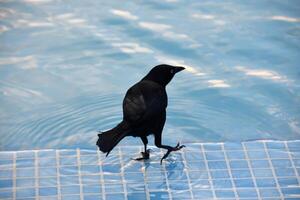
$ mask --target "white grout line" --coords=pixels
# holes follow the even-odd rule
[[[167,173],[166,168],[166,161],[164,160],[161,165],[161,170],[163,171],[165,178],[167,189],[168,194],[169,196],[169,200],[172,200],[173,199],[169,184]],[[161,153],[157,154],[160,155],[161,155]],[[161,152],[161,149],[160,150]]]
[[[106,200],[105,189],[104,178],[103,169],[102,171],[102,166],[103,162],[102,164],[101,159],[100,151],[96,150],[97,152],[98,164],[100,171],[100,182],[102,194],[102,199],[105,200]]]
[[[300,183],[300,175],[297,170],[293,159],[291,156],[291,152],[287,144],[287,141],[284,142],[285,146],[285,147],[287,151],[289,159],[291,163],[292,167],[294,170],[298,183],[299,185]]]
[[[146,195],[146,200],[150,200],[150,195],[148,185],[147,175],[146,170],[146,166],[145,162],[146,162],[148,161],[143,161],[143,165],[142,170],[141,168],[144,178],[145,191]]]
[[[225,150],[224,145],[224,143],[221,144],[221,148],[223,152],[223,153],[227,168],[227,170],[229,174],[230,179],[233,189],[234,194],[236,199],[238,200],[239,198],[235,185],[235,184],[232,173],[231,174],[231,169],[229,163]]]
[[[120,162],[121,170],[120,168],[120,173],[122,180],[122,184],[124,192],[125,198],[123,199],[127,200],[128,198],[127,188],[125,179],[124,174],[124,166],[123,168],[124,164],[122,159],[122,155],[120,147],[116,147],[118,148],[118,154]]]
[[[60,176],[59,167],[60,169],[59,155],[59,151],[57,150],[55,151],[56,155],[56,170],[57,186],[57,199],[60,200],[62,199],[61,192]]]
[[[187,163],[185,156],[185,154],[183,150],[182,150],[180,151],[183,159],[185,168],[184,170],[186,174],[189,187],[189,190],[191,197],[192,200],[194,199],[194,196],[192,190],[193,190],[192,187],[191,182],[188,171],[186,170],[187,166],[186,162]]]
[[[212,181],[211,182],[212,178],[210,172],[209,165],[208,167],[208,162],[206,156],[204,152],[204,148],[202,143],[200,146],[202,155],[203,155],[204,161],[206,168],[208,176],[208,178],[211,180],[209,181],[213,195],[213,199],[217,199],[214,187]]]
[[[35,174],[35,199],[38,200],[39,200],[39,182],[38,173],[39,175],[38,166],[38,154],[37,150],[34,150],[34,160],[35,164],[34,162],[35,168],[34,172]]]
[[[280,195],[280,198],[283,199],[284,199],[284,196],[281,190],[280,186],[278,182],[278,177],[276,175],[273,164],[272,164],[270,156],[266,146],[266,144],[267,143],[263,142],[264,148],[265,154],[266,152],[268,162],[270,166],[272,173],[273,174],[276,185],[276,187]]]
[[[12,176],[13,180],[13,200],[17,199],[16,198],[16,167],[17,169],[16,162],[16,152],[14,152],[13,155],[13,172],[12,170],[13,174],[13,178]]]
[[[243,142],[241,143],[244,151],[246,161],[247,161],[248,166],[251,176],[251,177],[253,181],[256,192],[258,196],[258,199],[262,199],[261,198],[259,191],[259,188],[258,190],[256,179],[254,175],[252,165],[251,165],[248,153]]]
[[[79,187],[80,191],[79,190],[80,194],[80,200],[83,200],[84,199],[83,194],[83,188],[81,171],[81,167],[80,154],[80,150],[78,147],[76,150],[77,156],[78,172],[79,183]]]

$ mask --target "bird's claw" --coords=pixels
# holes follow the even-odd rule
[[[150,153],[149,149],[147,150],[145,151],[147,152],[141,152],[142,155],[143,156],[135,159],[134,160],[138,161],[142,160],[146,160],[149,159],[150,156],[149,151]]]
[[[166,158],[167,158],[169,154],[173,151],[177,151],[183,148],[184,147],[186,146],[184,145],[180,145],[179,141],[175,147],[173,147],[173,149],[167,151],[167,152],[161,159],[160,164],[162,164],[162,161]]]

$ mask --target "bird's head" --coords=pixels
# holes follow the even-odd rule
[[[158,83],[163,86],[165,86],[171,81],[175,74],[185,69],[184,67],[178,66],[173,66],[165,64],[160,64],[162,65],[158,65],[151,69],[149,73],[142,79],[145,80],[150,80]]]

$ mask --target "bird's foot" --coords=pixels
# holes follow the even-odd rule
[[[149,149],[145,151],[147,152],[141,152],[142,156],[142,157],[134,159],[134,160],[139,161],[141,160],[145,160],[149,159],[150,155],[149,152],[151,151],[149,150]]]
[[[177,151],[183,148],[184,147],[186,146],[184,145],[180,145],[179,141],[176,146],[171,149],[170,148],[167,152],[162,158],[160,162],[161,165],[162,163],[162,161],[167,158],[169,154],[173,151]]]

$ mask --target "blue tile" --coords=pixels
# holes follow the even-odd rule
[[[261,197],[279,197],[280,195],[279,191],[275,188],[262,188],[264,189],[259,189],[259,194],[260,192]]]
[[[296,167],[300,167],[300,159],[293,159],[294,165]]]
[[[35,185],[35,179],[33,178],[24,178],[20,179],[16,179],[16,186],[19,187],[34,187]]]
[[[221,151],[208,151],[210,152],[205,152],[206,158],[208,160],[225,160],[224,153]]]
[[[185,153],[185,157],[187,162],[192,162],[199,161],[204,159],[203,156],[202,152],[198,151],[200,152],[189,152]]]
[[[81,200],[80,195],[62,195],[62,200]]]
[[[0,197],[4,199],[13,199],[13,194],[12,190],[0,190]]]
[[[167,185],[165,181],[161,181],[157,182],[147,182],[148,187],[149,191],[158,191],[156,190],[166,191],[167,189]]]
[[[83,185],[83,193],[102,193],[102,189],[100,184],[91,184],[87,185]]]
[[[0,152],[0,160],[6,160],[9,159],[7,160],[12,160],[14,155],[14,152]]]
[[[102,199],[102,195],[100,194],[83,194],[84,200],[101,200]]]
[[[187,180],[186,172],[184,171],[179,170],[175,170],[173,171],[167,171],[167,178],[170,180],[176,180],[174,179],[179,180]]]
[[[280,141],[275,141],[277,142],[273,141],[275,142],[266,142],[266,147],[269,149],[285,150],[286,150],[285,145],[285,143]]]
[[[262,178],[258,179],[258,178],[256,179],[257,187],[276,187],[276,183],[274,179],[272,178]]]
[[[286,187],[299,186],[299,183],[296,177],[292,177],[288,178],[278,178],[278,182],[281,187]]]
[[[289,157],[289,152],[285,151],[273,150],[269,150],[269,155],[271,159],[275,159],[277,158],[282,159],[286,158],[287,160]]]
[[[77,161],[77,157],[61,157],[59,163],[61,165],[77,165],[78,164]]]
[[[193,190],[204,189],[210,189],[211,187],[210,182],[207,180],[191,180],[190,183],[192,187]]]
[[[210,172],[212,179],[228,178],[230,178],[228,170],[211,170]]]
[[[188,191],[179,191],[181,192],[177,191],[172,191],[174,192],[171,192],[172,199],[175,200],[191,199],[191,193]]]
[[[129,182],[144,182],[144,177],[143,173],[125,173],[124,176],[126,181]]]
[[[79,184],[79,177],[77,176],[62,176],[61,175],[60,180],[61,185],[66,185],[75,184]]]
[[[217,143],[213,144],[215,143],[211,143],[209,144],[203,144],[204,150],[207,151],[222,151],[222,145]]]
[[[250,141],[252,142],[244,142],[244,145],[247,150],[255,150],[264,149],[264,144],[263,142],[253,141],[254,142]]]
[[[12,170],[13,169],[0,169],[0,179],[11,179],[12,177],[12,173],[13,175]]]
[[[273,177],[273,174],[271,169],[256,169],[252,171],[254,172],[253,173],[255,177]]]
[[[40,168],[41,167],[47,167],[54,166],[52,167],[56,166],[56,158],[54,157],[47,158],[47,157],[45,158],[40,158],[38,162]]]
[[[209,169],[227,169],[227,166],[225,161],[208,161],[208,165]]]
[[[20,152],[16,152],[16,157],[17,159],[24,158],[29,158],[34,159],[35,157],[35,153],[32,151],[18,151]]]
[[[5,188],[9,188],[13,187],[13,183],[12,179],[0,179],[0,189]]]
[[[188,169],[191,170],[206,170],[206,167],[204,161],[200,162],[194,162],[186,163]]]
[[[133,183],[128,183],[126,184],[127,192],[130,193],[134,193],[139,192],[137,193],[141,192],[145,193],[146,191],[145,187],[145,183],[143,182],[137,182]]]
[[[125,173],[128,172],[136,172],[141,171],[141,170],[143,166],[141,162],[134,162],[132,163],[131,163],[127,165],[123,168]]]
[[[172,170],[182,170],[186,167],[185,166],[183,162],[167,162],[165,165],[165,167],[167,171]]]
[[[17,160],[16,161],[16,167],[18,168],[33,167],[34,167],[35,163],[35,160],[33,159],[19,159]]]
[[[241,159],[245,159],[245,155],[243,151],[227,151],[226,154],[227,154],[227,158],[230,160]]]
[[[118,183],[122,181],[122,176],[121,178],[120,174],[112,173],[113,174],[109,173],[105,173],[104,176],[104,181],[107,183]]]
[[[57,188],[55,187],[41,187],[43,188],[39,188],[39,195],[42,196],[46,196],[57,195]]]
[[[0,168],[3,169],[12,168],[13,166],[13,160],[0,160]]]
[[[99,173],[100,171],[100,169],[98,165],[81,165],[81,173],[84,174],[92,174]]]
[[[189,177],[191,180],[195,179],[199,180],[197,179],[208,179],[208,171],[189,171],[188,174],[189,172]]]
[[[108,193],[117,193],[121,191],[124,191],[123,185],[119,183],[120,184],[105,184],[105,191],[106,195]]]
[[[35,188],[24,188],[26,189],[17,188],[16,191],[16,197],[19,199],[27,198],[31,197],[35,197]]]
[[[292,167],[290,160],[286,159],[275,159],[271,160],[273,167],[277,168],[284,167]]]
[[[83,175],[81,176],[81,180],[83,184],[98,184],[100,181],[100,176],[99,174],[97,175]]]
[[[214,187],[215,188],[223,189],[226,188],[231,188],[233,187],[230,179],[218,179],[216,180],[212,180]]]
[[[80,186],[78,185],[62,185],[61,188],[61,193],[62,195],[75,194],[80,194]]]
[[[65,167],[60,167],[59,170],[60,175],[76,175],[78,174],[78,170],[79,170],[78,166],[63,166]]]
[[[103,165],[102,166],[102,171],[105,172],[116,173],[120,173],[121,166],[119,165],[121,164],[105,164]]]
[[[210,190],[194,190],[192,191],[193,193],[194,198],[199,199],[207,199],[205,200],[212,198],[213,196],[212,191]]]
[[[172,190],[188,190],[189,188],[188,182],[186,181],[170,181],[169,179],[169,188]]]
[[[150,200],[158,200],[167,199],[165,200],[169,199],[169,193],[165,191],[160,191],[162,192],[158,191],[160,192],[151,192],[149,193],[150,197]]]
[[[226,142],[225,144],[224,142],[224,149],[227,150],[238,150],[242,151],[243,149],[243,147],[241,143]]]
[[[257,193],[255,189],[243,189],[239,188],[238,190],[237,188],[237,193],[240,198],[254,198],[252,197],[256,198],[257,197]]]
[[[250,163],[252,168],[270,168],[268,160],[251,160]]]
[[[287,145],[290,151],[294,152],[295,151],[300,152],[300,141],[289,141],[288,140]]]
[[[127,199],[130,200],[137,200],[146,199],[146,197],[145,193],[128,193],[127,195]]]
[[[238,188],[253,188],[254,186],[253,180],[251,179],[234,179],[235,186]]]
[[[80,163],[83,164],[97,165],[98,161],[98,156],[96,155],[89,155],[87,156],[81,156],[80,159]]]
[[[147,181],[164,181],[166,180],[165,175],[165,173],[161,171],[157,171],[159,172],[146,172],[146,177]]]
[[[241,170],[231,170],[231,171],[233,178],[247,178],[251,177],[251,174],[249,170],[245,169]]]
[[[281,188],[281,190],[284,196],[287,197],[294,197],[296,195],[300,196],[300,187],[292,187],[290,188]]]
[[[295,172],[294,172],[293,168],[275,168],[275,173],[278,177],[282,177],[293,176],[293,177],[295,176]]]
[[[229,164],[232,169],[242,169],[249,168],[248,165],[247,161],[241,160],[233,160],[235,161],[230,161]]]
[[[109,199],[114,200],[124,200],[125,198],[124,194],[122,193],[116,193],[112,194],[106,194],[106,199],[111,200]]]
[[[49,167],[51,168],[40,168],[39,171],[39,176],[42,177],[57,176],[57,169],[53,167]],[[31,168],[32,171],[29,173],[33,175],[31,176],[34,176],[34,168]],[[21,171],[20,173],[22,173]]]
[[[296,152],[290,152],[291,157],[295,159],[299,159],[300,157],[300,151]]]
[[[19,177],[34,177],[35,173],[35,172],[34,168],[17,168],[16,171],[16,175],[17,179]]]
[[[266,151],[260,150],[256,151],[248,151],[247,154],[248,152],[248,157],[253,160],[258,159],[265,159],[267,158],[267,154],[264,152]]]
[[[225,199],[230,198],[235,198],[235,194],[234,194],[233,190],[215,190],[216,197],[221,199],[223,198],[227,198]]]
[[[45,178],[39,178],[39,186],[44,187],[51,186],[55,186],[57,183],[57,178],[55,177],[47,177]]]

